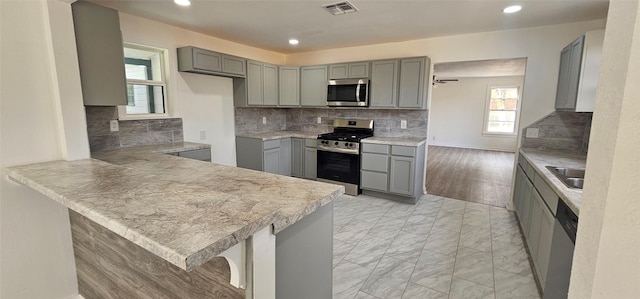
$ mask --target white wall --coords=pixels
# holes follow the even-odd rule
[[[638,298],[640,291],[640,183],[640,156],[637,151],[640,146],[640,34],[640,3],[636,1],[611,1],[605,35],[589,148],[585,181],[569,293],[569,298]]]
[[[3,169],[8,166],[60,159],[80,159],[89,157],[89,151],[81,92],[70,5],[66,3],[54,1],[0,1],[1,55],[2,64],[0,86],[0,165]],[[28,188],[10,181],[3,175],[0,182],[0,298],[69,298],[78,294],[68,212],[65,207]]]
[[[487,93],[490,86],[517,86],[522,87],[523,76],[515,77],[458,78],[459,82],[450,82],[446,84],[438,84],[433,88],[431,101],[428,143],[430,145],[505,151],[515,152],[517,140],[515,136],[483,135]]]
[[[283,64],[285,60],[285,55],[227,41],[169,25],[153,21],[124,13],[120,13],[120,24],[124,41],[144,45],[167,49],[169,53],[168,95],[171,102],[169,106],[174,115],[183,118],[184,140],[187,141],[212,144],[212,162],[229,165],[236,167],[233,98],[233,90],[232,79],[221,77],[177,72],[177,48],[190,45],[276,64]],[[200,139],[200,131],[205,131],[206,139]]]
[[[560,53],[563,47],[586,31],[605,28],[603,20],[511,30],[458,35],[391,43],[319,51],[287,55],[287,64],[303,65],[374,59],[383,59],[397,57],[422,56],[429,56],[434,63],[494,59],[519,58],[528,58],[524,86],[522,113],[520,121],[520,127],[525,127],[553,111],[559,66]]]

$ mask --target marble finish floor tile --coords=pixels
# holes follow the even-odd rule
[[[374,197],[361,195],[357,197],[343,196],[334,202],[334,298],[384,299],[389,298],[538,298],[536,282],[525,250],[517,220],[514,214],[502,208],[425,194],[415,206]]]

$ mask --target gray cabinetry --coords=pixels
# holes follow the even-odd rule
[[[281,66],[279,69],[279,100],[278,102],[279,106],[287,107],[294,106],[300,106],[300,67],[285,67]]]
[[[371,79],[369,104],[371,108],[392,108],[396,106],[397,98],[398,72],[398,60],[384,60],[382,61],[373,61],[371,64]]]
[[[551,253],[551,248],[555,226],[555,220],[554,216],[558,201],[558,196],[548,185],[530,164],[520,155],[518,161],[516,176],[513,202],[516,209],[516,213],[526,240],[527,246],[532,259],[535,271],[543,289],[547,281],[547,277]]]
[[[277,174],[279,174],[280,170],[280,156],[281,154],[279,146],[278,148],[268,149],[269,150],[264,150],[263,155],[263,171],[266,172]]]
[[[310,139],[305,139],[304,163],[304,178],[316,180],[317,176],[317,157],[316,140]]]
[[[278,75],[277,66],[276,66],[255,61],[247,61],[247,72],[245,81],[246,95],[246,105],[253,106],[276,106],[278,101]],[[234,100],[236,100],[236,106],[243,106],[242,97],[238,95],[237,97],[235,93],[242,93],[241,86],[238,89],[234,91]]]
[[[563,110],[581,112],[592,112],[595,104],[595,93],[597,86],[604,35],[604,30],[597,30],[595,31],[590,31],[576,39],[564,48],[561,52],[555,108],[558,110]]]
[[[91,106],[114,106],[127,104],[126,80],[124,64],[124,55],[122,38],[120,29],[118,12],[113,9],[83,1],[79,1],[72,4],[72,10],[80,74],[84,105]]]
[[[281,139],[280,149],[279,174],[287,176],[291,176],[292,168],[291,169],[292,161],[292,141],[290,137]]]
[[[398,108],[426,108],[426,102],[430,64],[430,60],[426,57],[419,58],[401,59],[400,64],[399,94],[398,99]]]
[[[205,149],[193,150],[177,152],[176,155],[182,157],[197,160],[211,162],[211,150],[208,148]]]
[[[216,75],[223,76],[244,78],[246,73],[246,59],[234,56],[216,52],[191,46],[177,48],[178,58],[178,70],[182,72],[187,72],[211,75]]]
[[[301,67],[300,71],[301,73],[301,79],[300,86],[301,93],[300,98],[302,106],[317,107],[326,106],[327,88],[328,75],[327,72],[327,66],[309,66]]]
[[[291,144],[289,138],[277,139],[263,141],[261,138],[255,138],[236,136],[236,154],[237,166],[239,167],[261,171],[277,174],[290,175],[291,169],[291,152],[290,148]]]
[[[336,79],[359,78],[369,78],[369,62],[354,62],[352,63],[348,63],[334,64],[329,66],[329,79]]]
[[[364,193],[371,191],[375,194],[394,199],[411,202],[415,203],[420,197],[423,191],[424,177],[425,145],[415,146],[407,146],[363,143],[361,158],[361,187]]]
[[[304,150],[305,148],[304,143],[305,143],[304,139],[298,138],[291,138],[291,174],[292,176],[301,178],[304,177]]]

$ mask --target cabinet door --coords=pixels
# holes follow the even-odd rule
[[[273,65],[265,64],[263,66],[263,105],[276,106],[278,103],[278,71],[277,66]]]
[[[362,170],[361,173],[361,182],[360,187],[363,189],[384,192],[389,192],[388,187],[389,181],[387,172],[383,172],[385,173]]]
[[[193,68],[208,71],[213,71],[218,72],[222,70],[222,54],[197,48],[193,48]]]
[[[292,142],[291,147],[291,175],[295,177],[300,177],[300,178],[304,177],[304,140],[299,138],[294,138],[290,141]]]
[[[519,164],[517,167],[516,173],[516,177],[514,187],[513,202],[515,210],[518,211],[520,208],[521,204],[521,200],[522,186],[524,173]]]
[[[330,65],[329,68],[329,79],[344,79],[349,77],[348,68],[349,70],[349,65],[345,63],[343,64],[338,64]]]
[[[387,60],[385,61],[375,61],[371,63],[371,74],[370,97],[370,107],[395,107],[397,100],[398,65],[398,60]]]
[[[265,150],[263,153],[263,171],[266,172],[275,174],[279,174],[280,170],[280,148],[272,148],[274,149]]]
[[[279,67],[279,106],[300,106],[299,80],[299,67]]]
[[[391,156],[390,170],[389,187],[389,192],[396,193],[406,195],[413,195],[414,188],[415,184],[414,180],[415,166],[415,158],[406,157]]]
[[[544,205],[540,196],[534,188],[531,199],[529,222],[529,227],[527,235],[527,244],[529,248],[529,251],[532,257],[536,271],[540,270],[537,258],[538,254],[538,250],[540,239],[540,231],[542,220],[542,209]]]
[[[326,106],[327,92],[327,66],[310,66],[310,67],[301,67],[301,106],[313,106],[317,107],[322,106]]]
[[[282,140],[281,138],[280,155],[280,161],[279,165],[280,169],[279,174],[286,176],[291,176],[291,160],[292,162],[291,153],[291,138],[283,138]]]
[[[349,65],[348,74],[349,78],[368,78],[369,76],[369,62],[358,62],[354,63],[350,63]]]
[[[399,95],[398,100],[398,107],[403,108],[422,108],[424,101],[423,95],[424,83],[424,78],[425,58],[416,58],[414,59],[401,59],[400,64]]]
[[[532,196],[533,186],[531,182],[527,178],[524,182],[524,187],[522,190],[521,204],[521,208],[518,214],[522,229],[528,240],[529,225],[530,223],[529,219],[530,215],[530,209]]]
[[[263,105],[263,80],[262,63],[257,62],[253,61],[247,61],[247,73],[246,77],[247,91],[247,101],[249,105]]]
[[[541,285],[544,286],[546,282],[547,273],[549,266],[550,257],[551,253],[551,244],[553,237],[554,227],[555,223],[555,219],[552,213],[547,209],[543,209],[541,226],[540,227],[540,237],[538,249],[538,254],[537,258],[539,266],[539,277],[541,281]]]
[[[84,104],[90,106],[106,106],[127,105],[126,79],[124,64],[124,53],[118,13],[116,10],[86,2],[80,1],[72,4],[72,9],[80,76]]]
[[[310,179],[316,179],[317,177],[317,152],[316,148],[305,147],[304,159],[305,163],[304,168],[304,177]]]
[[[245,67],[246,59],[238,57],[222,54],[222,72],[244,76],[246,74]]]
[[[575,109],[577,100],[579,83],[580,79],[580,75],[582,62],[582,57],[584,41],[584,36],[581,37],[572,42],[571,46],[570,65],[568,79],[567,99],[565,108],[570,109]]]
[[[571,52],[571,45],[568,45],[562,50],[560,58],[560,64],[558,81],[556,97],[555,109],[565,109],[567,104],[567,99],[569,76],[570,72]]]

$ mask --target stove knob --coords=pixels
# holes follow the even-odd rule
[[[335,142],[336,147],[339,143],[340,142]]]

